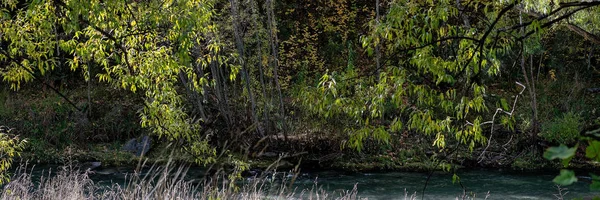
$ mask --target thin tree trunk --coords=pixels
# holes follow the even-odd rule
[[[538,129],[537,108],[537,102],[535,96],[535,92],[533,82],[534,81],[533,76],[533,71],[530,65],[531,77],[531,81],[529,77],[530,75],[527,71],[525,64],[524,47],[524,43],[521,43],[521,69],[526,82],[527,88],[531,96],[532,118],[532,125],[533,125],[531,134],[531,138],[533,141],[537,137]],[[520,22],[521,25],[522,23],[522,18],[521,11],[519,16]],[[522,26],[521,31],[522,36],[524,33],[524,29]]]
[[[221,67],[221,64],[217,61],[217,67],[218,79],[220,76],[222,87],[223,105],[226,112],[225,113],[227,119],[229,124],[232,124],[232,116],[235,116],[235,111],[230,111],[229,108],[229,102],[228,98],[229,90],[227,85],[228,79],[227,75],[226,77],[225,75],[223,67]],[[235,90],[232,91],[235,92]]]
[[[251,112],[253,123],[260,124],[256,113],[256,103],[251,87],[249,75],[249,72],[247,68],[246,56],[245,55],[244,44],[240,34],[240,24],[239,9],[236,0],[230,0],[232,20],[237,50],[239,55],[241,59],[242,70],[242,74],[245,81],[245,87],[249,97],[251,104]],[[258,131],[261,136],[265,136],[262,130],[259,125]]]
[[[252,17],[255,28],[257,31],[256,35],[255,33],[256,41],[258,42],[257,53],[259,73],[259,77],[262,91],[263,99],[263,122],[264,126],[260,124],[259,124],[258,128],[262,130],[264,132],[263,133],[268,131],[263,128],[264,127],[268,127],[269,122],[268,119],[268,105],[266,100],[268,99],[264,77],[262,57],[263,56],[262,51],[262,47],[263,47],[261,38],[260,37],[260,33],[263,28],[258,22],[256,18],[260,15],[258,15],[257,7],[257,3],[256,1],[252,1],[251,6],[253,17]]]
[[[217,98],[218,102],[217,103],[218,108],[225,119],[228,126],[229,125],[230,125],[229,115],[228,115],[226,107],[226,100],[224,96],[225,96],[222,88],[223,87],[221,79],[219,75],[219,69],[217,69],[217,64],[215,60],[213,60],[210,64],[211,73],[213,78],[213,81],[215,81],[215,94]]]
[[[534,76],[533,60],[533,56],[530,56],[530,73],[531,79],[530,77],[533,94],[532,92],[533,101],[532,103],[533,105],[534,115],[534,119],[537,121],[538,117],[537,102],[536,82]],[[542,59],[541,57],[540,59]]]
[[[380,63],[380,56],[381,58],[380,51],[380,43],[377,43],[375,47],[376,55],[376,76],[378,80],[377,81],[378,83],[380,76],[380,72],[381,68]],[[379,0],[376,0],[376,23],[378,27],[380,24]],[[383,40],[377,40],[380,42]]]
[[[285,141],[287,141],[287,130],[285,119],[285,109],[282,96],[281,87],[279,83],[278,76],[278,60],[277,41],[278,43],[277,35],[275,31],[276,30],[275,19],[273,4],[272,0],[267,0],[266,3],[269,29],[270,39],[269,38],[271,49],[272,57],[271,61],[271,65],[273,70],[274,78],[275,83],[279,98],[280,110],[280,115],[284,137]]]
[[[191,100],[195,102],[193,105],[198,111],[202,120],[204,121],[208,120],[206,118],[205,112],[201,103],[201,100],[198,94],[198,92],[194,91],[194,90],[189,82],[186,77],[188,76],[187,74],[182,71],[180,71],[179,76],[183,86],[190,97]]]
[[[87,69],[88,76],[87,79],[87,92],[88,104],[86,109],[87,111],[86,115],[89,119],[91,117],[92,111],[92,102],[91,97],[92,79],[91,68],[88,64]]]
[[[208,102],[206,93],[209,92],[208,88],[205,83],[200,86],[202,87],[202,91],[198,92],[197,90],[196,93],[197,97],[198,95],[197,101],[197,105],[199,105],[200,112],[204,113],[204,118],[205,122],[208,122],[209,120],[208,115],[206,115],[206,111],[205,111],[203,103]],[[198,64],[196,68],[197,68],[199,76],[198,78],[204,78],[204,74],[205,75],[203,67],[199,65]]]

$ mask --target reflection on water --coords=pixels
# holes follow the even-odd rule
[[[464,190],[460,184],[452,184],[452,175],[439,172],[433,173],[424,192],[424,199],[454,199],[463,195],[464,191],[470,198],[483,199],[489,194],[488,199],[557,199],[554,195],[558,193],[557,187],[551,181],[558,172],[533,173],[529,172],[492,170],[474,170],[462,171],[457,174],[460,178]],[[416,192],[419,198],[428,177],[428,173],[400,172],[362,173],[354,173],[330,171],[306,171],[301,173],[294,183],[295,191],[314,188],[315,182],[323,189],[331,193],[338,194],[346,190],[351,190],[356,183],[358,190],[358,195],[363,198],[374,199],[404,199],[406,192],[410,195]],[[133,172],[133,168],[104,168],[89,176],[98,184],[108,186],[114,183],[124,185],[129,174]],[[570,199],[582,197],[588,197],[600,194],[589,190],[589,184],[585,177],[581,177],[579,182],[565,188],[566,194],[564,199]],[[34,180],[42,174],[48,175],[48,171],[56,171],[56,166],[38,166],[33,170]],[[188,171],[188,179],[197,182],[203,177],[204,171],[199,168],[193,168]]]

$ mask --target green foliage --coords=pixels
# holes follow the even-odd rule
[[[9,64],[0,71],[4,81],[10,82],[13,89],[19,89],[22,83],[37,79],[58,66],[67,65],[73,70],[81,69],[84,73],[83,78],[88,81],[92,78],[96,78],[132,92],[143,94],[144,108],[140,111],[141,126],[150,128],[156,135],[170,139],[183,139],[190,143],[200,143],[190,150],[203,155],[208,155],[207,160],[214,156],[213,149],[207,145],[204,137],[198,136],[199,123],[188,116],[184,108],[182,96],[176,91],[180,73],[186,73],[193,82],[194,90],[201,91],[208,83],[205,77],[198,77],[192,72],[196,66],[206,67],[212,62],[227,63],[226,58],[220,54],[222,48],[218,39],[211,35],[216,32],[216,26],[211,22],[213,2],[209,0],[165,1],[89,1],[67,0],[58,2],[50,1],[31,1],[23,8],[17,8],[16,2],[5,2],[8,6],[2,10],[3,15],[0,24],[2,35],[1,40],[7,44],[7,48],[0,50],[0,60]],[[94,77],[89,72],[88,68],[95,68],[101,72]],[[237,71],[235,67],[230,67],[232,72],[230,76],[233,80]]]
[[[568,147],[562,144],[558,147],[551,147],[547,149],[544,153],[543,157],[549,160],[560,159],[561,159],[564,167],[567,167],[570,161],[573,157],[578,147],[578,145],[572,148],[568,148]]]
[[[365,33],[364,24],[373,13],[374,7],[370,4],[363,2],[351,0],[319,0],[309,3],[293,0],[282,1],[280,19],[282,22],[282,42],[280,48],[281,62],[283,67],[282,74],[284,79],[298,78],[295,73],[299,72],[305,74],[322,74],[328,70],[333,71],[339,71],[346,67],[346,62],[352,59],[353,53],[351,48],[343,48],[358,42],[357,39],[361,33]],[[309,76],[308,82],[313,83],[318,80],[319,76]]]
[[[452,182],[453,184],[460,183],[460,178],[455,172],[452,177]]]
[[[567,159],[573,156],[574,156],[575,152],[576,152],[577,148],[569,148],[566,146],[562,144],[558,147],[551,147],[547,149],[544,153],[544,158],[549,159],[547,160],[562,159]]]
[[[542,130],[541,135],[545,140],[561,144],[571,144],[577,140],[580,134],[580,129],[582,126],[583,119],[580,115],[573,112],[568,112],[559,118],[546,123],[542,126]]]
[[[590,141],[588,146],[585,151],[587,159],[588,158],[596,161],[600,161],[600,141],[594,140],[592,141]]]
[[[323,75],[317,89],[304,95],[309,97],[303,102],[311,111],[327,118],[345,116],[355,122],[350,130],[350,146],[359,149],[362,142],[368,136],[385,139],[392,132],[408,129],[434,137],[433,145],[443,149],[446,145],[446,140],[452,137],[472,149],[476,144],[483,144],[487,138],[481,132],[483,120],[481,114],[487,111],[484,99],[486,92],[485,86],[472,80],[476,76],[493,76],[498,72],[500,63],[496,56],[510,50],[511,45],[503,45],[502,39],[499,46],[491,45],[499,40],[491,40],[485,30],[473,31],[454,23],[447,23],[449,19],[459,17],[459,11],[454,2],[444,1],[430,4],[422,1],[393,1],[385,18],[380,25],[374,26],[371,34],[362,39],[362,46],[369,52],[377,46],[384,47],[385,54],[393,60],[384,64],[383,69],[369,69],[380,70],[379,78],[363,77],[357,69],[350,68],[340,73],[333,72]],[[443,52],[455,47],[464,54],[452,55]],[[490,12],[500,12],[500,7],[491,7]],[[494,46],[494,48],[479,49],[482,43],[484,47]],[[402,59],[395,58],[398,54],[402,54]],[[449,42],[434,42],[440,40]]]
[[[52,143],[67,144],[76,136],[79,124],[95,130],[121,135],[148,130],[160,137],[179,142],[186,151],[194,155],[198,163],[214,162],[217,155],[215,145],[237,146],[239,136],[245,137],[240,148],[252,146],[252,136],[269,137],[263,133],[252,135],[237,123],[245,125],[248,96],[260,87],[263,95],[257,95],[258,103],[252,106],[255,127],[273,130],[285,127],[285,122],[270,122],[275,118],[286,119],[283,99],[280,104],[281,113],[272,116],[274,94],[269,91],[273,87],[293,88],[295,100],[310,120],[318,121],[347,136],[342,146],[362,151],[369,149],[370,142],[393,143],[396,134],[420,134],[417,141],[432,144],[440,155],[451,146],[465,145],[469,150],[486,143],[490,135],[483,131],[492,123],[500,123],[513,132],[518,125],[523,130],[532,127],[537,130],[537,116],[529,123],[518,123],[515,116],[503,116],[492,122],[488,122],[490,102],[498,100],[497,107],[509,110],[511,100],[493,98],[488,87],[494,83],[500,71],[511,71],[516,49],[523,47],[521,55],[538,54],[544,51],[545,31],[564,19],[593,33],[597,33],[598,8],[581,4],[564,7],[565,1],[493,1],[485,0],[461,1],[401,0],[381,1],[381,20],[374,21],[374,3],[351,0],[319,0],[309,3],[287,0],[277,4],[277,14],[261,15],[274,2],[251,1],[238,7],[217,0],[145,1],[123,1],[39,0],[35,1],[4,1],[0,21],[0,63],[0,75],[14,90],[33,80],[44,81],[60,69],[69,69],[90,84],[97,80],[118,90],[130,90],[136,105],[129,109],[139,111],[121,114],[127,105],[94,105],[93,101],[85,104],[107,112],[84,117],[85,112],[74,112],[56,96],[32,108],[30,118],[16,108],[0,109],[0,117],[14,116],[28,128],[23,131],[41,135]],[[568,114],[544,125],[542,137],[555,143],[575,143],[585,115]],[[565,146],[550,150],[548,159],[561,158],[566,164],[575,152]],[[557,108],[555,98],[548,96],[544,116],[572,109]],[[237,73],[243,69],[246,89],[241,88]],[[590,145],[590,158],[598,160],[595,145]],[[234,50],[233,34],[244,39],[236,42],[241,50]],[[89,118],[86,123],[73,122],[67,119]],[[548,14],[541,17],[529,17],[523,13]],[[37,149],[42,152],[48,141],[44,140]],[[260,81],[248,77],[258,72]],[[377,55],[377,66],[371,56],[375,51]],[[121,116],[129,119],[124,121],[113,120]],[[268,28],[263,25],[266,17],[269,22]],[[255,120],[262,113],[264,121]],[[0,93],[0,104],[6,101]],[[80,105],[85,101],[75,100],[75,104]],[[572,85],[556,83],[564,88]],[[73,95],[76,100],[85,95]],[[139,127],[130,123],[140,121]],[[550,71],[553,80],[556,71]]]
[[[575,154],[577,147],[569,148],[562,144],[558,147],[552,147],[546,150],[544,157],[549,160],[552,160],[558,158],[562,160],[564,167],[567,167],[570,161]],[[577,181],[574,172],[571,170],[562,169],[560,173],[553,181],[558,184],[563,185],[569,185]],[[590,140],[589,144],[586,148],[586,157],[591,159],[596,162],[600,161],[600,142],[596,140]],[[591,174],[592,180],[590,187],[591,190],[600,190],[600,179],[597,175]]]
[[[564,145],[561,144],[561,146],[548,148],[544,154],[544,157],[549,160],[552,160],[558,158],[562,160],[564,167],[567,167],[570,161],[575,155],[576,150],[578,146],[572,148],[568,148]],[[600,142],[596,140],[590,140],[588,145],[585,150],[587,158],[591,159],[596,162],[600,161]],[[573,171],[569,170],[563,169],[560,174],[553,181],[558,184],[563,185],[569,185],[578,180],[577,179]],[[598,190],[600,187],[600,179],[592,173],[592,183],[590,186],[590,190]]]
[[[21,140],[18,136],[14,136],[10,134],[11,129],[4,126],[0,126],[0,186],[9,181],[10,176],[8,174],[8,170],[11,166],[14,158],[20,156],[21,152],[25,146],[27,140]]]
[[[501,60],[507,56],[515,54],[515,47],[524,47],[522,54],[537,54],[543,51],[542,39],[546,30],[561,19],[557,17],[570,12],[577,13],[576,6],[566,6],[562,4],[539,4],[535,1],[473,1],[469,3],[459,3],[452,1],[428,1],[396,0],[390,2],[386,14],[380,22],[371,21],[370,25],[371,31],[361,38],[363,52],[370,55],[377,49],[381,49],[384,62],[382,68],[374,68],[373,63],[357,67],[354,62],[349,62],[345,70],[328,70],[315,87],[309,87],[300,93],[300,102],[314,116],[322,117],[329,122],[334,121],[345,129],[349,137],[346,146],[360,150],[366,138],[375,138],[383,143],[391,134],[404,130],[421,133],[431,139],[434,146],[444,149],[451,139],[466,145],[472,150],[475,146],[486,143],[487,138],[483,131],[488,111],[489,92],[487,86],[500,71],[501,67],[513,64],[513,60]],[[558,142],[573,142],[577,139],[581,118],[571,113],[556,123],[549,123],[547,139]],[[517,20],[522,8],[533,13],[549,13],[554,10],[550,16],[538,19],[521,16],[522,22]],[[515,117],[502,116],[499,121],[512,131],[517,124]],[[500,100],[499,107],[508,110],[508,101]],[[467,16],[479,16],[476,20]],[[528,124],[519,124],[523,127]]]
[[[565,186],[568,185],[569,185],[577,181],[577,177],[575,177],[575,173],[571,170],[566,170],[564,169],[560,171],[560,175],[556,176],[553,180],[554,183]]]

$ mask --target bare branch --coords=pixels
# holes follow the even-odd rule
[[[479,126],[489,124],[491,124],[490,132],[490,136],[488,139],[487,145],[482,152],[478,158],[478,162],[481,162],[485,153],[489,147],[492,139],[493,137],[494,128],[494,124],[496,116],[500,113],[503,113],[509,116],[513,116],[518,99],[526,89],[526,86],[519,82],[514,82],[518,85],[522,87],[522,90],[517,94],[513,103],[513,105],[510,112],[506,111],[505,110],[501,108],[497,108],[491,120],[479,124]],[[466,121],[466,125],[472,126],[475,125],[468,121]]]
[[[569,23],[568,25],[567,23],[567,27],[574,32],[582,36],[586,39],[596,44],[600,44],[600,36],[595,35],[573,24]]]

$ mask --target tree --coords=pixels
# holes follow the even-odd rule
[[[370,76],[379,69],[369,68],[368,72],[354,69],[343,71],[329,72],[323,76],[319,86],[304,94],[310,97],[303,102],[312,112],[326,118],[346,118],[353,122],[349,129],[350,135],[349,145],[360,150],[364,139],[372,137],[377,140],[387,142],[391,133],[401,130],[409,130],[433,136],[433,145],[444,150],[449,139],[453,138],[458,144],[465,144],[472,150],[476,145],[486,143],[487,138],[482,132],[484,125],[496,122],[486,122],[489,109],[488,102],[494,100],[488,97],[487,86],[499,72],[509,64],[502,62],[502,57],[515,52],[526,39],[539,40],[544,30],[562,24],[569,19],[573,22],[580,16],[584,18],[595,16],[593,11],[598,9],[599,2],[561,2],[544,4],[537,1],[429,1],[393,0],[387,12],[378,23],[374,23],[371,34],[362,39],[363,46],[368,52],[381,51],[383,61],[379,78],[375,79]],[[518,16],[519,10],[531,10],[545,14],[535,18],[528,18],[521,23],[512,16]]]
[[[200,91],[209,84],[206,77],[191,73],[199,67],[203,69],[208,68],[221,67],[230,69],[230,77],[234,78],[239,68],[228,64],[225,57],[220,54],[221,46],[215,36],[216,26],[212,23],[213,13],[213,2],[208,0],[164,1],[110,1],[49,0],[20,2],[14,1],[3,1],[2,19],[0,23],[1,39],[0,61],[6,64],[0,70],[0,74],[4,80],[10,82],[12,88],[19,89],[21,83],[38,79],[58,65],[67,65],[73,70],[94,68],[102,72],[92,77],[130,91],[143,94],[144,108],[140,113],[141,125],[150,128],[156,135],[172,139],[183,139],[190,144],[189,149],[199,155],[199,162],[211,162],[215,151],[207,142],[205,136],[198,134],[199,123],[189,116],[183,105],[184,100],[177,90],[180,73],[184,73],[194,90]]]

